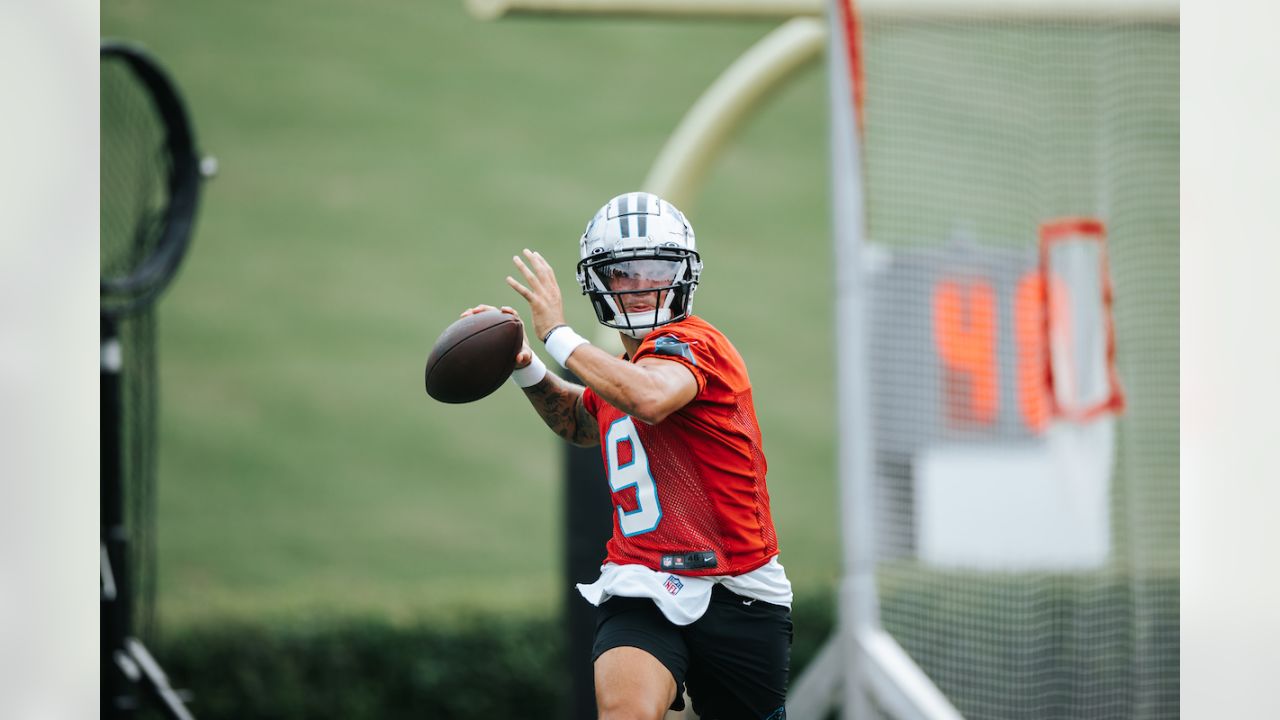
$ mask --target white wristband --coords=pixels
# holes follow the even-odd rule
[[[511,373],[511,378],[514,383],[521,388],[527,388],[535,385],[541,382],[547,373],[547,368],[541,359],[535,353],[530,363],[522,368],[517,368]]]
[[[545,345],[548,352],[558,364],[567,369],[567,360],[576,348],[584,344],[588,344],[587,340],[576,333],[566,324],[553,330],[545,340]]]

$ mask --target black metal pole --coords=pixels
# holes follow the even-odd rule
[[[104,558],[100,618],[100,647],[101,715],[104,719],[131,717],[136,704],[132,684],[125,676],[115,660],[115,653],[124,647],[125,638],[130,634],[130,588],[127,557],[127,536],[124,513],[121,380],[122,358],[118,319],[103,314],[101,318],[100,414],[100,532]]]
[[[565,488],[566,528],[565,556],[566,580],[565,610],[568,627],[568,662],[570,680],[569,717],[573,720],[592,720],[597,717],[591,656],[595,628],[595,609],[578,592],[574,584],[595,582],[599,575],[599,568],[605,558],[605,546],[612,533],[612,503],[599,447],[584,448],[567,445],[565,456],[566,481]],[[570,382],[581,383],[578,378],[566,370],[562,376]]]

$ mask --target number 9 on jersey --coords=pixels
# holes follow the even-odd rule
[[[609,485],[614,494],[634,486],[637,508],[628,512],[616,504],[620,529],[624,536],[632,536],[650,532],[656,529],[662,517],[656,486],[645,450],[642,445],[631,417],[625,416],[611,423],[605,439]]]

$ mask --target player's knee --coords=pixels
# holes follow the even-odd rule
[[[597,681],[596,696],[599,720],[662,720],[673,699],[671,689],[656,683],[639,683],[635,682],[615,683]]]
[[[677,688],[675,676],[651,651],[622,644],[605,651],[596,659],[594,669],[596,696],[599,718],[610,720],[661,720],[674,699]]]

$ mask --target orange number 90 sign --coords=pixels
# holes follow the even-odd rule
[[[934,344],[941,364],[945,415],[949,424],[955,427],[989,426],[997,421],[1001,401],[998,344],[1001,326],[996,291],[986,278],[944,278],[933,287],[932,307]],[[1021,421],[1033,432],[1040,433],[1047,424],[1049,416],[1045,347],[1044,289],[1039,271],[1031,271],[1020,277],[1014,293],[1013,328],[1015,333],[1017,402]],[[1067,287],[1057,279],[1049,296],[1049,313],[1055,316],[1047,325],[1062,333],[1069,328],[1068,305],[1064,300]]]

